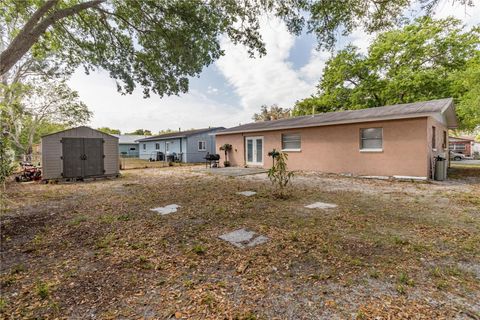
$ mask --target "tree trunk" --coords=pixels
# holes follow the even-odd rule
[[[58,21],[62,19],[76,14],[83,10],[94,7],[106,1],[107,0],[94,0],[78,4],[71,7],[55,11],[43,19],[44,15],[57,4],[58,0],[49,0],[35,12],[5,50],[0,55],[0,75],[7,73],[30,49],[46,31],[49,27],[53,25]]]

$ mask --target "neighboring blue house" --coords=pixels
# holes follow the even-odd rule
[[[118,137],[119,151],[120,156],[127,157],[139,157],[139,144],[137,140],[142,139],[147,137],[148,136],[140,135],[114,135],[114,136]]]
[[[184,131],[180,131],[144,138],[138,140],[140,149],[139,156],[142,159],[161,161],[176,161],[194,163],[206,161],[203,159],[207,153],[219,153],[215,148],[215,132],[226,128],[222,127],[216,127],[214,128],[208,128]]]

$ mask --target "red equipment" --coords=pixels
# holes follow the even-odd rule
[[[22,166],[22,171],[18,174],[16,175],[15,180],[17,182],[40,181],[42,176],[41,167],[37,166],[34,165],[28,162],[20,162],[21,168]]]

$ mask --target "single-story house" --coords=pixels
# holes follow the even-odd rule
[[[113,135],[117,137],[118,137],[119,148],[119,152],[120,156],[125,157],[139,157],[139,144],[137,140],[142,139],[147,137],[149,136],[141,135]]]
[[[112,176],[118,176],[119,172],[118,151],[118,138],[109,134],[84,126],[70,129],[42,136],[41,141],[42,163],[42,180],[73,179]]]
[[[225,129],[224,127],[214,127],[208,128],[173,132],[145,138],[138,140],[140,149],[139,156],[142,159],[161,161],[176,161],[192,163],[203,162],[204,158],[207,153],[217,153],[215,147],[215,132]]]
[[[288,169],[293,170],[306,170],[367,176],[391,176],[427,179],[432,178],[436,155],[448,158],[448,130],[458,126],[452,98],[444,99],[357,110],[324,113],[272,121],[250,123],[227,129],[216,133],[216,148],[226,143],[231,144],[232,148],[228,156],[232,166],[255,166],[269,168],[272,164],[272,158],[267,154],[274,149],[288,153]]]
[[[463,154],[468,157],[473,157],[474,148],[475,140],[473,137],[454,137],[450,136],[449,139],[449,150],[456,153],[460,153]]]

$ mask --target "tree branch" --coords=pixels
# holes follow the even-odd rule
[[[46,31],[47,29],[58,21],[67,17],[72,16],[84,10],[97,6],[107,0],[94,0],[85,2],[63,9],[54,12],[39,22],[38,21],[42,16],[58,2],[58,0],[48,0],[43,6],[38,9],[25,25],[20,32],[9,45],[0,55],[0,75],[2,75],[10,70],[30,49]]]

